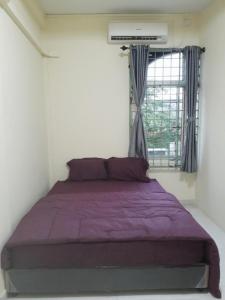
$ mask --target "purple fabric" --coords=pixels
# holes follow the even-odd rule
[[[105,160],[100,158],[85,158],[81,159],[74,159],[68,162],[67,165],[68,165],[70,170],[69,172],[69,176],[68,180],[75,181],[97,180],[107,179],[107,174],[105,166]]]
[[[82,182],[62,181],[58,181],[52,188],[47,195],[58,194],[64,194],[83,193],[90,192],[100,193],[104,192],[109,193],[117,191],[118,192],[149,192],[149,191],[157,193],[161,193],[165,191],[159,183],[155,179],[151,179],[149,183],[145,183],[136,181],[119,181],[115,180],[101,181],[102,180],[94,181]]]
[[[172,266],[189,266],[204,262],[205,245],[204,241],[130,241],[126,242],[122,241],[120,242],[107,242],[75,243],[28,245],[10,248],[10,254],[7,268],[20,269],[53,268],[89,268],[101,266],[142,267],[155,265]],[[166,254],[164,249],[167,249]]]
[[[150,180],[146,175],[147,170],[149,166],[148,162],[144,159],[142,158],[126,157],[124,158],[111,158],[107,160],[106,161],[107,169],[109,178],[115,180],[130,181],[134,181],[149,182]]]
[[[112,256],[112,264],[116,264],[143,265],[147,264],[168,265],[186,265],[199,262],[209,264],[209,290],[215,296],[220,298],[219,283],[219,257],[217,248],[213,240],[182,206],[173,195],[165,192],[154,179],[149,183],[130,183],[124,182],[124,190],[121,183],[118,190],[118,182],[113,182],[105,188],[105,182],[101,182],[102,192],[90,191],[97,187],[100,189],[100,183],[87,182],[86,187],[87,192],[81,191],[84,187],[83,183],[80,192],[51,194],[37,202],[30,211],[21,221],[13,234],[5,246],[2,255],[2,269],[9,269],[15,267],[24,268],[22,257],[27,261],[32,261],[31,254],[44,259],[48,247],[48,259],[53,266],[55,257],[53,249],[58,249],[58,260],[61,254],[60,248],[68,249],[69,245],[73,245],[73,251],[67,252],[67,263],[70,267],[70,259],[75,266],[79,261],[79,255],[84,250],[89,257],[85,265],[93,265],[92,257],[96,254],[102,257],[101,263],[111,263],[108,259]],[[21,254],[26,247],[27,258]],[[80,251],[75,254],[79,247]],[[44,265],[47,261],[42,260]],[[186,260],[182,259],[183,254]],[[134,184],[135,188],[130,187]],[[78,187],[78,183],[74,186]]]

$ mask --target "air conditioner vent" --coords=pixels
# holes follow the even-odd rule
[[[146,43],[153,44],[162,44],[167,42],[168,36],[168,25],[165,23],[137,23],[113,22],[109,24],[108,33],[108,43],[115,43],[122,44],[127,42],[127,44],[138,43],[142,44]]]
[[[138,41],[142,41],[144,40],[151,41],[155,41],[159,39],[162,39],[162,37],[156,36],[113,36],[112,35],[111,40],[117,41],[121,40],[124,41],[128,40],[126,41],[132,41],[130,40],[136,41],[134,40]]]

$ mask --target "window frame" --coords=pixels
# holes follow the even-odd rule
[[[182,57],[182,71],[183,73],[182,80],[178,80],[160,81],[155,82],[152,84],[147,82],[146,89],[150,87],[156,88],[157,86],[161,88],[164,87],[170,88],[173,87],[177,89],[181,88],[183,89],[182,106],[183,104],[182,112],[182,116],[177,122],[176,126],[177,128],[176,137],[179,138],[176,143],[176,150],[174,156],[169,156],[165,159],[168,163],[164,165],[160,164],[155,164],[154,159],[149,158],[150,167],[154,169],[176,169],[180,168],[181,164],[182,147],[183,143],[183,137],[184,129],[183,127],[185,115],[184,100],[184,95],[187,83],[186,84],[185,71],[185,64],[184,57]],[[179,48],[151,48],[149,54],[149,66],[151,63],[150,61],[152,53],[158,53],[159,57],[155,59],[155,61],[168,55],[179,53],[183,55],[183,49]],[[130,123],[131,127],[133,122],[136,111],[136,106],[133,100],[132,93],[132,89],[130,85]],[[197,101],[196,122],[196,139],[198,142],[199,110],[199,101]],[[180,96],[177,99],[178,115],[180,112],[179,108],[180,106]],[[172,160],[174,161],[174,165],[169,165]],[[159,157],[160,162],[162,159],[162,157]],[[177,126],[180,122],[181,126]],[[179,152],[178,147],[180,147]],[[177,132],[180,130],[180,133]],[[178,142],[180,145],[178,146]],[[147,144],[147,137],[146,142]],[[162,53],[162,55],[159,54]]]

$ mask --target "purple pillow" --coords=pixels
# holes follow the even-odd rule
[[[107,173],[105,165],[105,160],[101,158],[84,158],[82,159],[74,159],[68,162],[67,165],[68,165],[70,170],[69,172],[69,176],[68,180],[72,181],[101,180],[106,180],[107,178]]]
[[[148,162],[145,159],[141,158],[126,157],[124,158],[113,158],[115,157],[108,159],[106,162],[109,180],[110,179],[125,181],[134,181],[149,182],[150,180],[146,175],[147,170],[149,166]]]

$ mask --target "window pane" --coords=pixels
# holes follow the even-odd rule
[[[147,146],[149,157],[150,166],[155,167],[167,167],[172,168],[180,166],[181,161],[182,131],[184,112],[184,106],[183,102],[184,98],[184,88],[185,86],[183,66],[183,56],[182,52],[178,53],[174,53],[171,49],[171,53],[165,52],[151,52],[150,55],[147,79],[147,84],[144,104],[143,105],[143,119],[146,137]],[[198,111],[196,117],[196,135],[198,132]],[[133,121],[135,113],[130,115]]]
[[[152,55],[148,70],[148,85],[146,91],[146,95],[143,107],[143,118],[146,135],[147,146],[151,166],[164,167],[175,167],[180,164],[181,142],[181,128],[183,112],[183,87],[180,86],[183,80],[183,60],[182,53],[170,53],[163,54],[161,53],[158,59]]]

